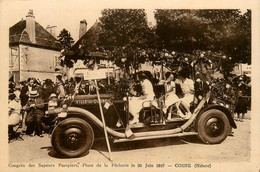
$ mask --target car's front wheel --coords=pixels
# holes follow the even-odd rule
[[[55,151],[61,155],[65,157],[69,157],[69,158],[82,156],[86,154],[92,146],[94,141],[94,133],[92,128],[85,120],[77,118],[69,118],[60,122],[54,129],[52,135],[52,145]]]
[[[205,112],[199,116],[196,122],[196,125],[199,138],[205,143],[210,144],[217,144],[223,142],[227,137],[230,130],[230,126],[229,121],[227,117],[222,111],[216,109],[212,109]]]

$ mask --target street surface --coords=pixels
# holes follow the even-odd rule
[[[236,122],[238,128],[233,130],[234,132],[234,136],[229,136],[223,143],[215,145],[208,145],[201,143],[195,136],[185,137],[181,137],[142,141],[111,144],[113,163],[173,163],[199,163],[208,162],[212,163],[235,162],[249,162],[251,149],[250,145],[251,131],[251,119],[246,118],[243,122]],[[23,140],[12,140],[9,144],[9,163],[38,163],[40,162],[47,163],[110,163],[105,139],[99,139],[95,141],[93,146],[88,155],[79,158],[67,159],[62,158],[52,149],[50,139],[46,133],[43,138],[37,137],[38,136],[31,137],[24,135]]]

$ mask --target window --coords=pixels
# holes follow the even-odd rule
[[[14,67],[14,61],[18,55],[18,48],[11,48],[11,53],[9,59],[9,67]]]
[[[56,54],[54,56],[54,68],[62,66],[61,65],[61,59],[60,55]]]
[[[9,67],[13,67],[14,66],[14,62],[13,59],[14,59],[12,55],[11,55],[9,59]]]

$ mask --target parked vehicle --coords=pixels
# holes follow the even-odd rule
[[[115,93],[111,93],[88,95],[74,95],[64,100],[60,107],[48,112],[48,114],[57,114],[55,127],[52,133],[51,140],[52,145],[56,152],[65,157],[77,157],[85,155],[91,148],[96,137],[104,137],[104,132],[107,132],[108,137],[113,143],[162,138],[195,135],[204,143],[209,144],[218,144],[224,141],[227,137],[232,127],[236,129],[236,125],[232,117],[232,113],[228,106],[219,105],[216,100],[212,101],[210,100],[213,94],[216,97],[218,89],[224,89],[221,87],[227,87],[228,83],[224,82],[220,82],[210,89],[206,95],[198,102],[191,105],[192,116],[188,119],[183,119],[174,114],[172,114],[172,119],[167,121],[161,110],[161,105],[159,109],[152,106],[144,108],[140,114],[140,121],[143,122],[136,125],[129,125],[130,115],[128,111],[128,100],[127,96],[123,99],[116,99]],[[91,79],[95,79],[92,75]],[[118,126],[118,122],[122,125]],[[158,104],[161,104],[158,99]]]

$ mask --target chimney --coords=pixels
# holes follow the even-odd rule
[[[36,43],[35,27],[35,16],[33,14],[33,10],[30,9],[27,16],[26,17],[26,30],[29,36],[30,42],[35,43]]]
[[[56,38],[57,38],[57,26],[52,26],[51,30],[51,34]]]
[[[49,25],[47,25],[46,29],[50,34],[51,30],[51,26]]]
[[[47,25],[46,29],[53,37],[57,38],[57,31],[56,33],[57,29],[57,26],[53,26]]]
[[[79,36],[79,40],[86,32],[87,30],[87,23],[85,19],[81,21],[80,22]]]

